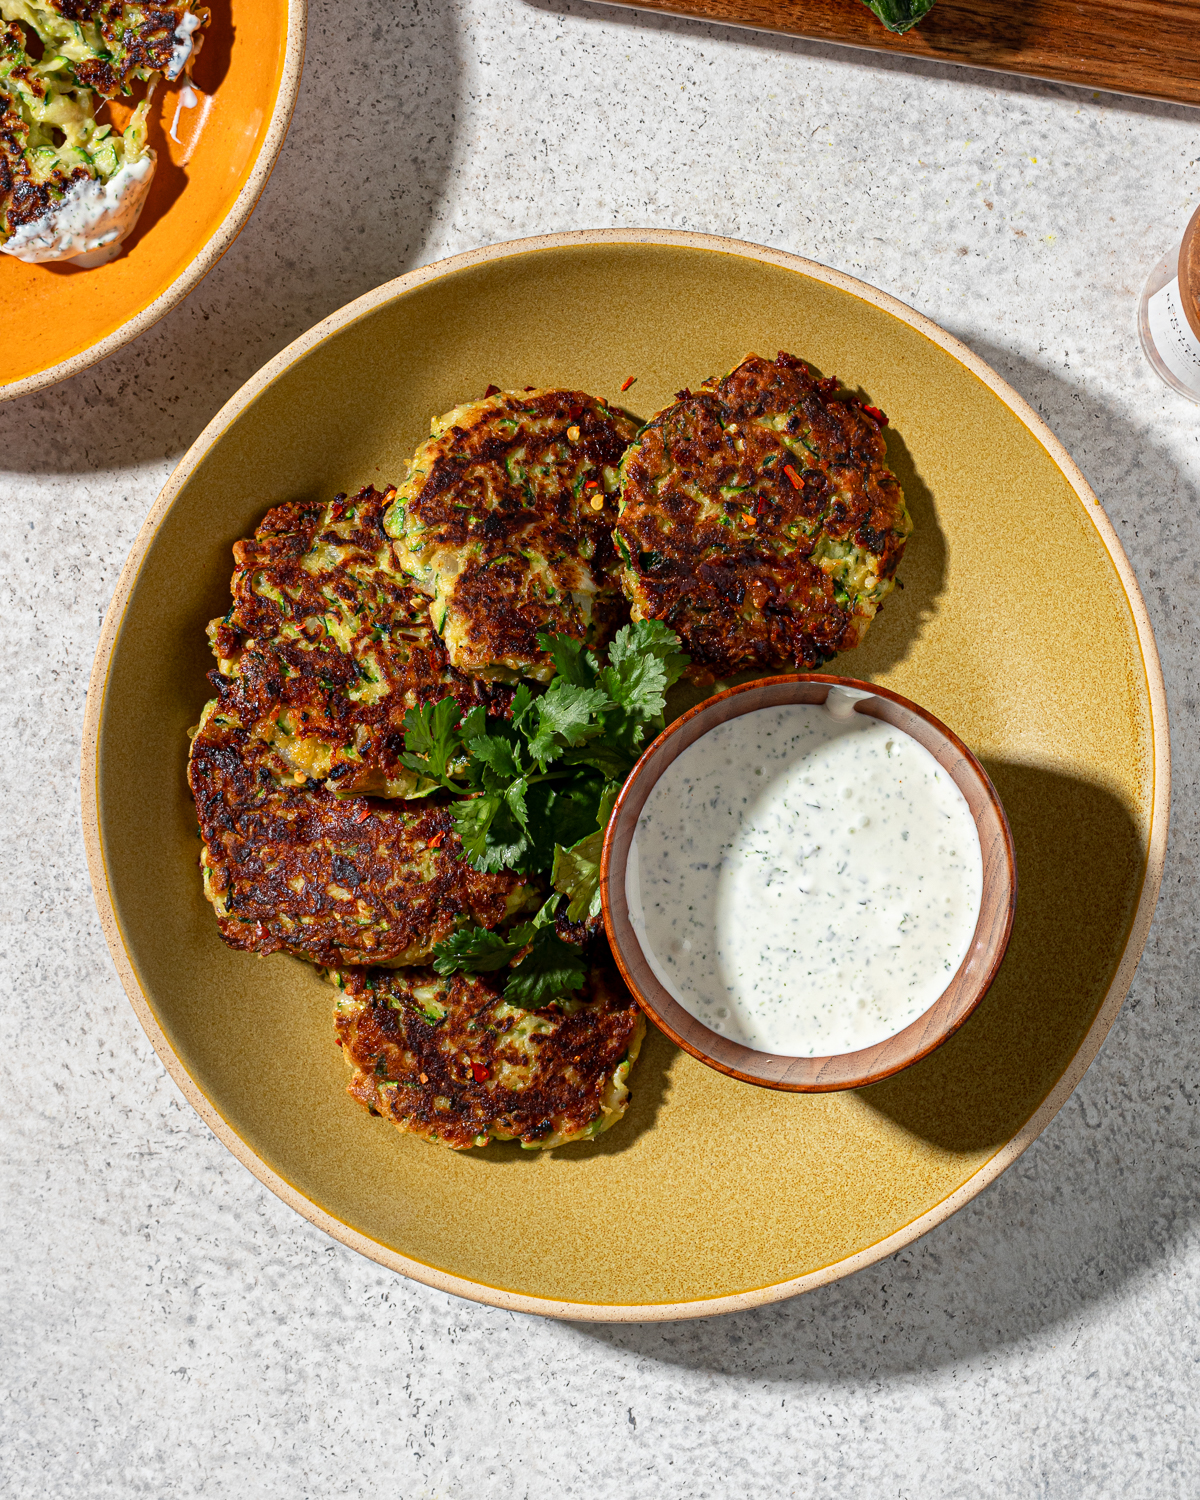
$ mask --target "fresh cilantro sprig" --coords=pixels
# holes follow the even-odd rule
[[[601,906],[599,883],[601,856],[605,831],[619,788],[619,783],[611,782],[605,786],[597,812],[597,829],[569,847],[555,846],[551,880],[554,890],[569,897],[566,916],[573,921],[584,921],[599,915]]]
[[[567,918],[579,923],[600,913],[599,868],[604,832],[617,794],[650,732],[663,728],[666,693],[690,660],[678,651],[679,639],[659,621],[643,621],[623,628],[611,643],[606,664],[567,635],[539,635],[539,645],[553,657],[558,674],[540,696],[523,683],[514,693],[509,720],[489,719],[480,707],[461,718],[453,698],[409,710],[404,721],[406,748],[401,761],[420,776],[418,795],[440,787],[455,795],[450,811],[467,859],[480,872],[549,872],[555,892],[535,918],[502,934],[475,927],[462,929],[435,949],[435,967],[441,975],[512,968],[503,993],[511,1002],[533,1009],[582,986],[587,966],[580,948],[557,937],[553,916],[565,894]]]
[[[509,720],[488,719],[480,707],[461,718],[453,698],[408,710],[404,722],[406,746],[401,762],[419,774],[425,786],[445,788],[460,798],[451,811],[466,854],[475,869],[492,874],[508,868],[526,872],[551,869],[557,847],[571,847],[587,835],[608,785],[621,782],[630,771],[649,730],[662,727],[666,693],[689,660],[677,651],[678,638],[657,620],[623,627],[611,644],[606,665],[566,635],[540,635],[539,644],[551,654],[559,671],[544,694],[536,697],[525,683],[516,690]],[[563,833],[576,835],[566,844]]]
[[[518,924],[503,934],[478,927],[462,928],[434,948],[434,968],[445,977],[459,970],[476,973],[490,972],[512,964],[503,995],[511,1003],[527,1010],[537,1010],[564,994],[580,989],[586,980],[587,962],[581,948],[559,937],[554,927],[555,913],[562,897],[554,894],[531,921]]]

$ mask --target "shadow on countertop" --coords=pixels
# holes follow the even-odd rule
[[[1027,1152],[981,1195],[916,1243],[847,1279],[754,1311],[686,1323],[574,1326],[578,1335],[667,1364],[776,1385],[865,1384],[992,1356],[1050,1329],[1067,1342],[1110,1301],[1162,1266],[1193,1233],[1200,1216],[1200,1175],[1195,1164],[1200,1108],[1193,1063],[1200,1050],[1200,945],[1195,922],[1194,851],[1200,847],[1200,800],[1176,798],[1163,887],[1145,955],[1110,1038],[1064,1108]],[[1028,767],[994,764],[988,766],[1010,813],[1019,847],[1030,839],[1071,840],[1078,891],[1043,890],[1022,870],[1013,956],[1053,963],[1063,922],[1098,898],[1096,860],[1133,858],[1137,847],[1127,813],[1103,790]],[[971,338],[971,346],[1031,401],[1079,460],[1117,520],[1131,481],[1146,498],[1178,478],[1173,460],[1084,391],[998,347]],[[922,1097],[954,1058],[950,1048],[980,1046],[1006,1002],[1001,980],[960,1035],[913,1070],[860,1096],[917,1134],[928,1128]],[[1149,598],[1171,684],[1173,659],[1186,644],[1188,627],[1168,620],[1156,602],[1185,587],[1191,562],[1178,547],[1169,554],[1158,548],[1143,573],[1159,580]],[[1173,698],[1176,788],[1197,782],[1200,710],[1181,682]],[[999,1131],[986,1128],[939,1144],[969,1147],[995,1144]],[[1172,504],[1195,507],[1195,497],[1176,495]]]

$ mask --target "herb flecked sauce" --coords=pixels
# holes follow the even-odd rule
[[[794,705],[748,712],[701,736],[659,777],[641,813],[628,858],[626,891],[631,921],[652,971],[681,1005],[715,1032],[757,1050],[789,1056],[831,1056],[873,1045],[899,1032],[935,1003],[969,950],[982,900],[982,855],[974,822],[964,797],[930,752],[902,732],[853,710],[853,695],[834,688],[827,705]]]

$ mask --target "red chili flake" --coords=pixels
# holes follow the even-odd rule
[[[629,376],[624,382],[620,388],[622,392],[627,391],[635,382],[637,377],[633,376]]]
[[[364,805],[354,816],[355,823],[362,823],[370,816],[370,808]]]
[[[767,502],[765,497],[759,497],[755,506],[755,514],[761,518],[767,511]]]
[[[485,391],[485,398],[500,393],[500,388],[494,384],[489,384]]]
[[[794,489],[799,490],[803,488],[803,482],[792,465],[789,464],[784,466],[784,471],[791,483]]]
[[[599,482],[594,479],[590,479],[585,482],[584,489],[595,489],[599,487]]]
[[[867,415],[871,417],[882,426],[888,426],[888,417],[882,410],[875,406],[863,404],[862,409]]]
[[[471,1065],[471,1070],[473,1077],[476,1082],[482,1082],[488,1079],[490,1075],[489,1069],[484,1065],[474,1061]]]
[[[435,849],[442,843],[446,835],[446,831],[442,830],[435,835],[429,842],[427,847]]]

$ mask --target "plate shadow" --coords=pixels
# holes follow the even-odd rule
[[[625,1325],[574,1324],[577,1335],[671,1365],[778,1386],[864,1385],[986,1357],[1052,1330],[1068,1341],[1112,1299],[1153,1275],[1193,1237],[1200,1214],[1200,1180],[1194,1166],[1198,1104],[1193,1062],[1200,1049],[1200,942],[1195,923],[1192,850],[1200,846],[1200,801],[1179,797],[1174,804],[1163,886],[1145,954],[1127,1000],[1105,1045],[1067,1104],[1024,1155],[983,1193],[921,1240],[856,1275],[771,1307],[688,1323]],[[1064,441],[1131,542],[1132,559],[1143,579],[1171,694],[1176,784],[1193,785],[1200,770],[1200,705],[1184,684],[1194,664],[1195,614],[1191,553],[1181,537],[1179,514],[1195,515],[1197,497],[1181,484],[1176,459],[1094,393],[1011,351],[960,331],[958,336],[1020,391]],[[1011,958],[1064,980],[1067,968],[1058,949],[1063,920],[1081,897],[1046,890],[1029,858],[1041,841],[1068,840],[1067,865],[1094,895],[1097,875],[1088,866],[1114,839],[1119,859],[1131,857],[1129,814],[1103,789],[1029,766],[993,762],[988,766],[1014,825],[1021,882]],[[915,1069],[860,1095],[905,1127],[953,1150],[995,1145],[1000,1123],[935,1127],[927,1110],[940,1082],[962,1090],[951,1074],[956,1048],[980,1061],[1008,1006],[1019,1013],[1003,967],[992,991],[959,1035]],[[1052,1029],[1054,1016],[1034,1013],[1029,1023]]]

